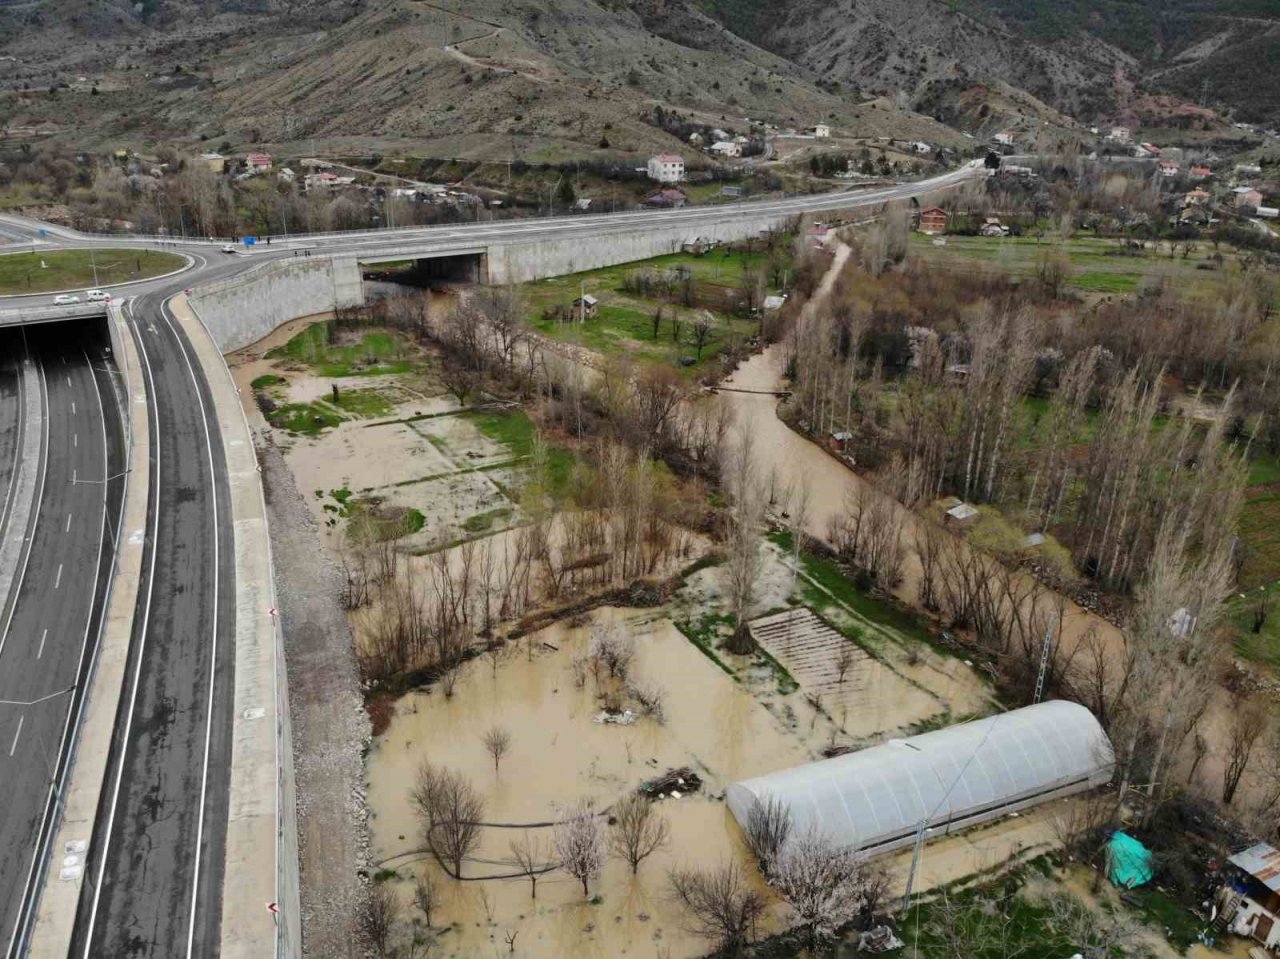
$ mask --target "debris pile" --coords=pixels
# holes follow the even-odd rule
[[[679,798],[683,795],[695,792],[701,789],[703,780],[690,768],[684,767],[678,769],[670,770],[660,776],[642,783],[639,789],[641,794],[651,799]]]

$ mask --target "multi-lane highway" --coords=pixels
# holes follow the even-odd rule
[[[6,386],[0,386],[0,462],[0,502],[16,503],[23,482],[31,493],[29,511],[12,510],[5,535],[19,547],[9,555],[13,563],[8,596],[0,615],[0,779],[5,785],[5,800],[0,809],[0,942],[8,954],[24,936],[32,918],[31,907],[65,778],[68,752],[80,711],[83,689],[97,646],[121,503],[122,421],[116,379],[103,330],[87,326],[14,330],[1,333],[0,354],[11,358]]]
[[[89,865],[90,880],[80,906],[72,955],[133,957],[217,956],[231,727],[234,615],[233,545],[223,456],[207,386],[186,340],[163,304],[165,292],[152,292],[130,305],[150,409],[152,463],[150,523],[131,653]]]
[[[616,231],[687,225],[693,235],[701,223],[878,205],[954,186],[979,172],[968,167],[927,182],[864,191],[720,206],[535,220],[487,221],[441,227],[276,238],[231,256],[209,241],[87,235],[18,217],[0,216],[0,233],[46,247],[162,245],[189,256],[191,266],[180,275],[133,283],[123,293],[130,327],[138,348],[150,413],[150,502],[141,580],[123,688],[75,923],[73,957],[218,957],[232,725],[235,618],[234,546],[222,445],[203,372],[164,302],[182,288],[230,276],[274,258],[312,254],[366,255],[420,241],[435,249],[513,240],[581,239],[584,243]],[[91,659],[120,497],[119,482],[90,484],[121,471],[120,423],[101,347],[77,359],[65,340],[55,334],[39,339],[49,425],[44,490],[32,519],[31,549],[9,639],[0,651],[0,698],[23,703],[54,694],[35,706],[0,705],[0,782],[18,784],[7,809],[0,809],[0,916],[5,944],[20,945],[40,870],[51,868],[49,854],[35,855],[49,832],[79,702],[78,677]],[[4,496],[6,450],[10,461],[23,406],[15,374],[0,370],[0,496]],[[0,323],[52,319],[45,297],[0,297]]]

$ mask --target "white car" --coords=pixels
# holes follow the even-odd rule
[[[86,291],[85,296],[86,300],[93,302],[107,302],[111,299],[110,294],[102,290],[96,289]]]
[[[224,244],[221,249],[222,252],[226,254],[236,254],[236,249],[235,245],[231,244]]]
[[[54,305],[69,305],[79,303],[81,299],[77,296],[72,294],[61,294],[54,297]]]

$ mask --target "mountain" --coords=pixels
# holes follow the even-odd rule
[[[1113,117],[1138,123],[1187,125],[1205,118],[1157,96],[1164,93],[1194,102],[1202,100],[1240,119],[1272,124],[1280,120],[1280,84],[1273,80],[1280,58],[1280,0],[879,0],[796,0],[776,5],[760,0],[700,0],[703,9],[757,44],[827,77],[871,92],[898,94],[909,102],[961,118],[958,103],[974,100],[975,87],[1022,91],[1046,106],[1091,122]]]

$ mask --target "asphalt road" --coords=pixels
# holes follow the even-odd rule
[[[48,425],[38,458],[42,470],[30,516],[13,515],[14,524],[26,524],[30,547],[20,556],[10,592],[13,600],[0,621],[0,749],[0,782],[4,783],[5,800],[0,809],[0,940],[8,955],[25,933],[38,874],[35,865],[44,859],[84,685],[96,649],[109,577],[123,484],[108,478],[120,472],[123,455],[122,419],[103,331],[90,327],[49,327],[28,329],[25,339],[38,366]],[[17,331],[4,334],[0,350],[21,356],[22,335]],[[0,405],[15,407],[16,394],[0,392]]]
[[[234,651],[234,549],[225,468],[211,397],[185,339],[162,305],[167,293],[151,293],[136,300],[130,310],[146,377],[152,424],[151,504],[147,545],[130,659],[89,865],[90,879],[82,894],[72,955],[90,957],[212,957],[218,955],[223,861],[230,761]]]
[[[24,401],[21,369],[22,353],[11,348],[0,353],[0,543],[7,534],[7,520],[12,508],[12,502],[17,474],[17,459],[21,451],[21,427]],[[8,596],[0,594],[0,616],[5,615]]]

